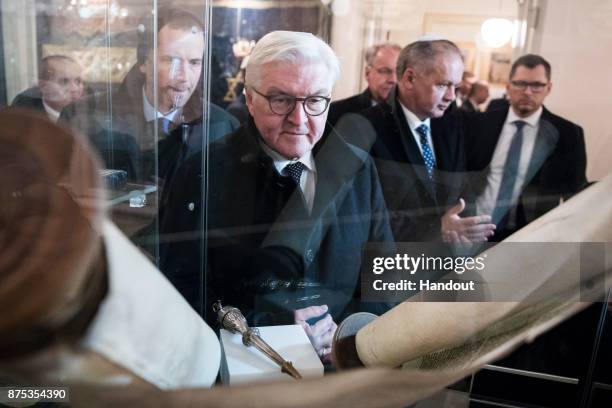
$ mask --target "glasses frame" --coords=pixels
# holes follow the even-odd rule
[[[330,105],[331,97],[327,97],[319,95],[313,95],[305,97],[300,98],[289,95],[280,94],[268,95],[262,93],[255,88],[251,86],[250,88],[256,93],[266,99],[268,103],[271,112],[277,115],[282,116],[288,116],[294,111],[298,101],[302,103],[302,107],[305,113],[309,116],[315,117],[321,115],[327,111]],[[285,96],[294,99],[293,106],[287,113],[279,113],[275,111],[272,107],[272,103],[271,99],[277,96]],[[323,98],[326,102],[326,106],[320,113],[316,114],[312,114],[307,111],[305,102],[311,98]]]
[[[533,93],[542,93],[545,89],[549,82],[545,83],[540,82],[536,82],[530,83],[532,82],[518,81],[510,81],[511,86],[524,92],[525,91],[529,88]],[[533,88],[536,87],[538,88]]]

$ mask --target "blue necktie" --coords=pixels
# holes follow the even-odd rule
[[[167,117],[162,117],[158,119],[158,129],[162,134],[166,136],[170,134],[172,122]]]
[[[520,120],[513,122],[517,128],[510,145],[504,166],[501,184],[493,212],[492,217],[492,222],[496,224],[500,227],[499,223],[509,211],[511,207],[512,195],[518,174],[523,138],[523,129],[526,124],[524,121]]]
[[[432,179],[433,177],[433,170],[435,166],[435,159],[430,145],[429,144],[427,136],[428,136],[429,128],[424,123],[415,129],[420,137],[421,146],[422,150],[422,154],[427,171],[429,178]]]
[[[300,182],[302,171],[307,168],[302,162],[296,161],[285,166],[284,169],[286,175],[287,175],[292,179],[296,186],[300,187]]]

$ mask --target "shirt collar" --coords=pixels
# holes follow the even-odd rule
[[[533,127],[537,127],[538,124],[543,111],[542,105],[540,108],[530,115],[528,117],[522,118],[517,115],[510,106],[509,112],[506,119],[505,124],[512,123],[516,121],[522,121],[526,122],[529,126]]]
[[[175,119],[181,110],[182,109],[176,109],[166,114],[165,115],[158,111],[151,105],[146,96],[145,90],[143,86],[142,90],[143,106],[145,121],[150,122],[157,119],[161,118],[165,118],[175,123]]]
[[[407,108],[398,100],[406,118],[408,123],[409,128],[413,131],[417,128],[422,125],[426,125],[429,130],[430,128],[430,118],[428,118],[422,121],[412,112]]]
[[[46,112],[50,119],[54,121],[55,123],[59,119],[60,113],[52,108],[47,104],[46,104],[43,99],[43,105]]]
[[[308,170],[312,172],[315,172],[314,160],[312,155],[312,151],[309,151],[302,156],[298,159],[288,159],[272,149],[262,141],[260,140],[260,145],[264,151],[273,161],[275,167],[279,174],[282,174],[283,169],[289,164],[298,161],[305,165]]]

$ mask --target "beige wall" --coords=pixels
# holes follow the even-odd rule
[[[553,71],[553,89],[546,103],[550,110],[579,124],[584,128],[587,146],[588,178],[596,181],[612,171],[612,120],[608,119],[612,116],[612,53],[612,1],[592,0],[548,0],[548,5],[541,15],[537,30],[538,36],[534,52],[539,53],[550,61]]]
[[[343,76],[335,88],[334,97],[341,98],[355,94],[365,87],[362,77],[363,66],[362,61],[363,49],[367,46],[386,39],[388,34],[389,40],[403,46],[413,41],[424,33],[425,14],[465,16],[467,20],[490,17],[512,17],[517,15],[517,0],[503,0],[499,1],[477,0],[351,0],[352,9],[349,15],[333,18],[332,29],[332,46],[339,56],[343,67]],[[440,34],[458,41],[475,41],[475,25],[469,22],[459,22],[455,24],[434,25],[434,29]]]

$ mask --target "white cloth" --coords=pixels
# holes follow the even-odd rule
[[[149,102],[143,86],[142,94],[143,100],[143,109],[146,122],[150,122],[162,118],[166,118],[174,123],[178,123],[177,120],[179,120],[181,114],[183,109],[176,109],[165,114],[163,114],[155,109],[150,102]]]
[[[316,179],[317,176],[315,163],[311,151],[309,151],[297,160],[294,159],[290,160],[284,157],[280,154],[272,149],[264,143],[260,142],[261,147],[268,156],[272,158],[275,167],[279,174],[286,175],[284,171],[285,167],[289,164],[298,161],[305,165],[306,169],[302,171],[300,179],[300,187],[305,199],[309,212],[312,211],[315,193]]]
[[[57,122],[59,118],[60,114],[61,113],[55,110],[43,101],[43,106],[50,120],[54,122]]]
[[[482,214],[491,215],[496,204],[503,175],[504,168],[511,142],[517,130],[515,123],[518,119],[527,123],[523,128],[523,141],[521,149],[521,156],[519,161],[518,172],[513,191],[511,201],[512,208],[516,204],[525,185],[525,179],[529,164],[533,151],[536,137],[538,132],[540,118],[543,110],[541,107],[530,116],[523,118],[518,117],[511,108],[505,121],[490,164],[490,168],[487,177],[487,185],[482,193],[476,200],[478,214]]]
[[[433,155],[435,160],[436,158],[435,149],[432,141],[431,134],[430,117],[422,121],[412,112],[407,108],[400,102],[403,111],[407,121],[408,126],[412,133],[414,139],[417,144],[422,156],[423,154],[423,150],[420,139],[420,136],[416,130],[416,129],[422,125],[426,125],[429,130],[427,135],[427,139]]]
[[[457,107],[461,107],[463,105],[464,101],[466,98],[466,96],[457,91],[456,94],[455,102]]]
[[[108,264],[109,291],[82,342],[83,346],[100,354],[113,362],[130,370],[145,380],[162,389],[169,389],[189,387],[210,387],[216,378],[220,363],[220,346],[215,334],[146,257],[136,249],[113,223],[106,221],[103,226],[103,234]]]

